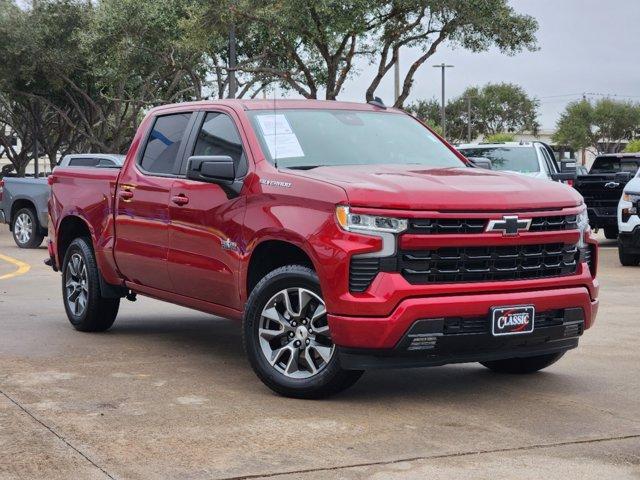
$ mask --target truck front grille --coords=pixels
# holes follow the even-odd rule
[[[566,245],[555,244],[503,246],[444,248],[415,251],[400,251],[398,255],[398,269],[406,280],[412,284],[473,282],[519,280],[561,276],[575,274],[579,256],[578,248],[574,245]]]
[[[480,234],[484,232],[490,219],[455,219],[440,218],[436,219],[410,219],[408,233],[419,234]],[[575,215],[566,215],[562,216],[555,216],[533,217],[529,231],[537,232],[546,231],[561,231],[577,229],[577,220]]]

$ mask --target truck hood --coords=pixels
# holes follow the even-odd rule
[[[302,171],[293,171],[298,175],[333,184],[342,187],[346,192],[350,205],[363,207],[410,210],[473,211],[536,210],[578,206],[583,198],[573,188],[558,183],[517,174],[472,168],[427,168],[415,165],[392,166],[384,165],[328,166]]]

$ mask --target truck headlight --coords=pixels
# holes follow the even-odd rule
[[[577,214],[577,226],[580,232],[580,239],[578,243],[578,247],[581,248],[585,247],[586,245],[584,238],[586,233],[589,229],[589,219],[586,207],[581,212]]]
[[[627,215],[640,215],[640,193],[632,192],[625,192],[623,196],[623,201],[631,203],[633,205],[629,208],[625,208]]]
[[[396,236],[407,229],[408,223],[406,219],[401,219],[390,217],[359,214],[350,212],[349,207],[345,206],[338,206],[336,209],[336,219],[341,228],[347,231],[357,233],[379,237],[382,241],[382,247],[379,251],[362,254],[358,254],[357,257],[362,258],[377,258],[393,256],[396,252]]]
[[[350,212],[349,207],[345,206],[338,206],[336,210],[337,221],[342,228],[347,231],[358,231],[364,233],[386,232],[387,233],[400,233],[407,229],[408,223],[406,219],[401,219],[390,217],[366,215]]]

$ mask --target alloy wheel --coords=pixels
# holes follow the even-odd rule
[[[74,253],[71,257],[67,266],[65,277],[65,282],[66,298],[67,304],[71,312],[77,316],[81,316],[84,312],[86,308],[88,300],[88,282],[86,265],[82,256],[78,253]]]
[[[31,238],[33,231],[33,223],[31,217],[26,213],[21,213],[16,219],[14,226],[14,233],[16,238],[20,244],[24,244],[28,243]]]
[[[278,371],[287,377],[300,379],[309,378],[321,372],[331,360],[335,352],[335,347],[331,341],[325,305],[321,297],[306,288],[288,288],[277,293],[268,301],[261,314],[258,333],[261,350],[267,361]]]

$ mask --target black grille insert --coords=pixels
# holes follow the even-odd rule
[[[438,219],[410,219],[409,224],[408,233],[419,234],[479,234],[484,232],[488,223],[489,219],[453,219],[442,218]],[[534,232],[547,231],[560,231],[577,229],[577,220],[575,215],[566,215],[564,216],[554,216],[532,217],[532,221],[530,231]],[[521,218],[527,218],[525,215]]]
[[[467,317],[463,318],[449,317],[444,319],[443,332],[446,335],[483,333],[490,333],[491,329],[491,319],[487,316],[479,317]],[[541,328],[562,325],[564,322],[564,310],[553,310],[542,312],[536,312],[534,322],[534,331]]]
[[[399,271],[408,282],[413,284],[499,281],[541,278],[569,275],[576,273],[579,254],[576,245],[554,244],[503,246],[449,248],[414,251],[400,251],[398,261]]]
[[[350,265],[349,286],[350,291],[355,292],[364,292],[369,286],[380,270],[380,262],[379,258],[356,258],[351,259]]]

